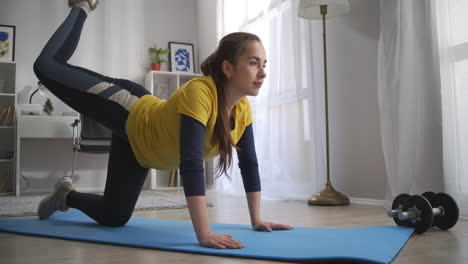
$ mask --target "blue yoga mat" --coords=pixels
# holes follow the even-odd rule
[[[246,246],[242,249],[212,249],[199,246],[197,239],[190,221],[180,221],[139,218],[133,218],[123,227],[106,227],[98,224],[77,209],[64,213],[57,213],[47,220],[11,218],[0,219],[0,231],[67,239],[129,246],[186,252],[237,257],[301,262],[308,261],[349,261],[367,263],[389,263],[398,253],[412,234],[413,229],[395,226],[376,226],[344,229],[330,228],[316,228],[296,227],[292,230],[281,230],[270,232],[261,232],[255,231],[248,225],[211,223],[212,232],[229,234]]]

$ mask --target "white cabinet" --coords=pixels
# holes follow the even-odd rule
[[[71,125],[78,117],[72,116],[24,115],[18,114],[16,118],[16,149],[15,147],[16,155],[16,173],[15,171],[16,179],[15,188],[14,192],[18,197],[21,193],[21,182],[22,175],[21,170],[23,165],[21,159],[23,140],[27,139],[46,140],[52,144],[56,144],[52,141],[67,139],[69,143],[68,151],[73,152],[72,147],[73,129]],[[47,154],[51,156],[61,155],[50,151]],[[73,157],[64,153],[62,155]],[[70,165],[71,167],[71,160]]]
[[[147,73],[145,80],[145,87],[153,94],[157,97],[166,100],[172,92],[173,92],[188,81],[194,78],[202,76],[201,74],[187,74],[174,72],[158,71],[151,71]],[[146,189],[162,189],[181,188],[183,185],[178,171],[169,171],[151,170],[150,174],[145,184]],[[213,161],[208,161],[204,163],[205,171],[205,181],[207,189],[213,185]]]
[[[15,117],[16,95],[15,91],[16,81],[16,63],[12,62],[0,62],[0,194],[12,194],[14,191],[15,145]]]

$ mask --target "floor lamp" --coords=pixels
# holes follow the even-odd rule
[[[328,101],[328,91],[327,68],[326,37],[326,18],[329,18],[345,14],[350,11],[349,2],[346,0],[300,0],[298,8],[298,16],[307,19],[322,19],[323,29],[323,39],[324,61],[325,99],[325,110],[326,132],[326,143],[327,179],[325,188],[316,194],[309,198],[308,203],[310,205],[345,205],[349,204],[349,199],[345,196],[333,188],[330,179],[330,164],[329,141]]]

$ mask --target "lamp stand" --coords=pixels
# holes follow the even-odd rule
[[[320,5],[320,11],[322,16],[323,32],[323,38],[324,60],[325,94],[325,106],[326,128],[326,150],[327,172],[327,179],[325,188],[316,194],[309,198],[308,203],[310,205],[349,205],[349,200],[346,196],[335,190],[332,186],[330,179],[330,164],[329,141],[329,131],[328,108],[328,89],[327,70],[326,35],[326,24],[325,19],[327,12],[327,5]]]

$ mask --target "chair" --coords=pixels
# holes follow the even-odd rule
[[[71,179],[74,175],[75,166],[78,152],[88,153],[93,154],[105,154],[110,152],[110,147],[112,132],[107,128],[98,122],[91,118],[84,115],[80,115],[80,119],[76,119],[71,125],[73,128],[73,144],[74,156],[71,177]]]

